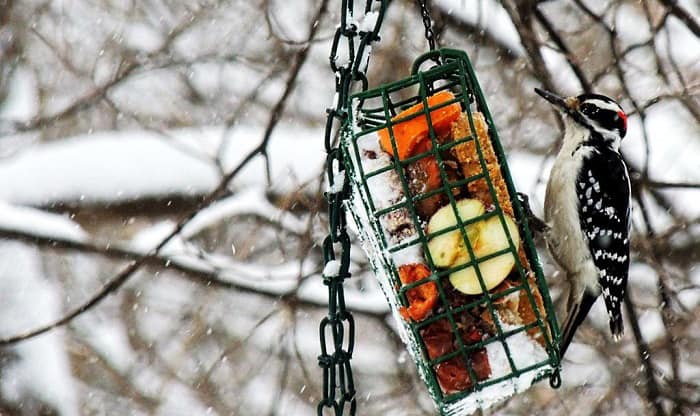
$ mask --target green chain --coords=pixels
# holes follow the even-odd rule
[[[350,189],[342,153],[333,140],[334,135],[347,120],[349,95],[355,86],[365,92],[368,87],[366,72],[371,43],[380,40],[378,35],[387,5],[387,0],[374,0],[379,6],[376,11],[372,11],[373,0],[367,0],[364,8],[363,23],[358,23],[354,18],[354,0],[342,0],[340,23],[333,38],[330,57],[330,66],[335,75],[335,94],[333,107],[328,109],[324,143],[327,154],[326,169],[330,189],[325,195],[328,202],[329,232],[323,243],[323,252],[325,265],[323,275],[324,283],[328,288],[328,315],[321,321],[319,330],[321,350],[318,361],[323,373],[323,398],[318,402],[317,415],[322,416],[327,409],[335,415],[356,415],[355,389],[350,362],[353,354],[355,330],[353,315],[346,309],[343,287],[344,279],[349,278],[350,250],[350,241],[346,228],[346,220],[344,203],[349,197]],[[338,49],[342,39],[346,44],[347,59],[338,58]],[[359,39],[359,45],[355,47],[356,39]],[[332,342],[328,344],[329,335]]]

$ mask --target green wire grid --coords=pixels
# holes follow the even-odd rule
[[[390,303],[407,307],[406,291],[428,282],[435,282],[443,312],[418,322],[401,320],[418,347],[416,356],[419,369],[442,414],[448,405],[484,388],[519,376],[530,371],[538,371],[534,382],[549,376],[552,387],[558,387],[560,363],[558,350],[559,330],[553,306],[523,210],[519,203],[493,121],[466,52],[450,49],[441,49],[421,55],[414,63],[411,77],[349,96],[351,113],[343,129],[341,144],[355,195],[362,201],[364,213],[349,208],[359,225],[365,216],[371,225],[371,230],[361,230],[366,240],[373,240],[380,258],[369,257],[376,271],[386,273],[391,286],[387,293]],[[416,117],[426,117],[432,146],[429,151],[402,159],[393,157],[391,164],[371,172],[364,172],[358,142],[359,138],[388,128],[394,155],[398,155],[393,126]],[[481,111],[486,121],[490,138],[508,190],[524,248],[545,308],[547,317],[541,316],[525,270],[509,232],[476,133],[472,111]],[[508,248],[477,259],[465,229],[468,225],[495,216],[499,218],[508,240]],[[457,211],[455,195],[450,190],[478,180],[486,180],[495,209],[463,222]],[[432,238],[458,229],[472,261],[444,270],[435,266],[426,243]],[[439,143],[431,121],[431,111],[459,102],[467,117],[472,135],[443,144]],[[469,141],[474,141],[481,166],[481,173],[451,183],[446,173],[441,152]],[[478,263],[509,253],[515,257],[519,284],[498,293],[488,293]],[[457,221],[456,225],[428,235],[423,231],[424,222],[417,215],[415,203],[441,193],[447,195]],[[517,368],[506,341],[508,337],[536,328],[544,339],[547,359],[524,368]],[[524,290],[537,319],[505,332],[499,321],[494,305],[497,300]],[[441,282],[450,274],[473,266],[483,292],[467,304],[455,307],[451,306]],[[469,355],[495,342],[501,342],[512,372],[503,376],[479,381]],[[442,181],[440,188],[416,196],[410,191],[404,168],[413,162],[430,155],[437,160]],[[457,327],[456,316],[477,307],[486,308],[496,328],[496,335],[468,345],[463,341]],[[433,369],[438,364],[459,356],[463,357],[472,382],[471,389],[451,394],[443,394]],[[419,244],[432,275],[409,284],[401,284],[392,254]],[[457,344],[456,350],[431,360],[421,339],[420,330],[442,319],[447,319]],[[367,180],[392,169],[399,177],[404,198],[390,207],[376,208]],[[380,218],[398,210],[408,211],[417,237],[393,245],[387,240]],[[456,98],[429,107],[427,98],[441,91],[451,91]],[[398,120],[391,120],[401,111],[422,102],[422,109]],[[420,68],[437,59],[441,63],[425,70]]]

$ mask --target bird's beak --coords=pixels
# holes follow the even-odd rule
[[[538,88],[534,88],[535,92],[542,97],[548,101],[562,111],[569,113],[576,110],[578,106],[578,100],[574,97],[570,97],[566,98],[562,97],[550,92]]]

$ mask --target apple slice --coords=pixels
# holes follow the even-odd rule
[[[428,250],[432,259],[433,263],[436,267],[448,267],[452,265],[461,251],[460,246],[463,246],[461,233],[458,229],[440,235],[433,238],[428,242]],[[445,229],[453,227],[457,224],[455,212],[450,204],[439,209],[430,219],[427,228],[429,234],[438,232]],[[479,200],[473,199],[462,199],[456,202],[456,207],[462,222],[463,222],[481,215],[485,212],[485,207]],[[466,231],[469,235],[471,226],[469,226]]]
[[[476,258],[478,259],[503,250],[509,247],[506,231],[497,215],[486,220],[473,224],[472,227],[477,231],[478,237],[474,239],[470,236],[469,240]],[[512,253],[505,253],[491,259],[477,263],[487,290],[494,288],[504,280],[514,267],[516,260]],[[450,274],[449,280],[455,288],[461,292],[469,295],[482,294],[482,289],[477,276],[475,268],[473,266]],[[520,242],[520,238],[516,224],[508,215],[504,215],[505,222],[516,250]],[[461,243],[459,255],[452,265],[454,267],[467,263],[471,260],[466,248]]]

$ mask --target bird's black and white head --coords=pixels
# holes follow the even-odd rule
[[[568,128],[579,129],[583,132],[587,131],[591,133],[586,140],[601,141],[617,150],[627,131],[627,118],[626,114],[619,104],[610,98],[600,94],[584,94],[573,97],[561,97],[550,92],[535,88],[537,93],[558,108],[563,116]]]

